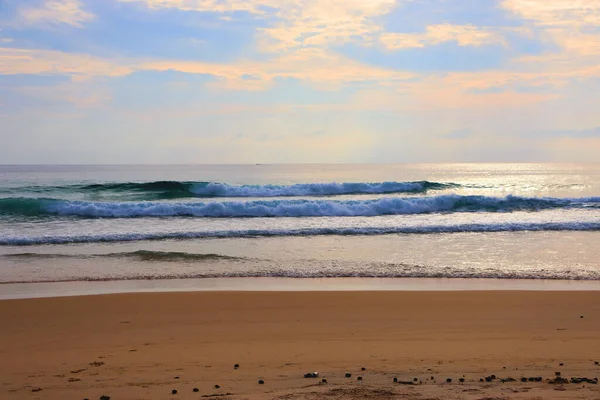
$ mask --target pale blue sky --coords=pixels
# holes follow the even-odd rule
[[[600,0],[421,0],[0,0],[0,163],[184,163],[558,161],[600,161]]]

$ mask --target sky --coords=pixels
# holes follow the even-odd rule
[[[268,163],[369,162],[600,162],[600,0],[0,0],[0,164]]]

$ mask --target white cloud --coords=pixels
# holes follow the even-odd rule
[[[37,7],[21,7],[19,10],[19,21],[26,25],[33,26],[31,25],[40,26],[49,25],[51,26],[63,24],[70,25],[75,27],[82,28],[84,23],[95,18],[93,14],[83,11],[81,1],[77,0],[48,0],[42,2],[41,6]]]
[[[388,49],[418,48],[448,42],[455,42],[461,46],[478,46],[496,42],[502,42],[502,37],[497,33],[489,29],[479,28],[472,25],[454,25],[445,23],[427,26],[425,33],[384,33],[380,36],[380,40]]]
[[[309,46],[320,47],[332,43],[339,43],[354,41],[367,44],[373,41],[373,35],[383,29],[373,21],[373,18],[386,14],[396,5],[396,0],[226,0],[222,1],[216,0],[118,0],[122,2],[134,2],[144,4],[151,9],[174,8],[187,11],[225,13],[244,11],[260,18],[268,17],[273,19],[267,27],[259,29],[259,48],[264,51],[287,51]]]
[[[106,76],[113,77],[127,75],[133,71],[130,67],[107,60],[85,54],[68,53],[59,51],[31,49],[0,48],[0,74],[6,75],[25,74],[50,75],[64,75],[72,77],[75,81],[95,76]]]
[[[544,26],[567,27],[577,27],[590,26],[595,27],[600,25],[600,1],[596,0],[504,0],[502,6],[522,18],[533,22],[538,25]]]

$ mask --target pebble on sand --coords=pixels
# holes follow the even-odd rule
[[[214,386],[215,389],[220,389],[220,385],[217,384],[215,385]]]
[[[465,378],[459,378],[459,382],[463,383],[464,381],[465,383]]]
[[[394,383],[397,383],[398,382],[398,378],[396,377],[394,377],[393,380]]]
[[[564,366],[564,363],[561,362],[560,364],[559,362],[559,366]]]
[[[197,388],[193,388],[193,392],[199,392],[199,389]]]
[[[42,389],[38,387],[39,388],[32,388],[31,391],[34,392],[38,392],[42,390]]]
[[[358,381],[362,381],[363,380],[362,376],[358,376],[357,379]]]
[[[263,385],[265,383],[264,380],[260,380],[259,379],[258,384]]]
[[[239,364],[235,364],[234,367],[234,369],[238,369],[239,368]]]
[[[171,392],[171,394],[177,394],[178,393],[177,389],[173,389]]]
[[[366,368],[365,367],[361,367],[361,371],[366,371]]]
[[[452,382],[452,378],[447,378],[446,381],[447,383],[451,383]]]
[[[351,378],[352,374],[350,373],[346,373],[345,376],[347,378]]]
[[[557,372],[559,371],[555,372],[556,377],[557,376],[560,376],[561,374],[561,372]]]
[[[327,383],[327,379],[323,378],[321,381],[322,383],[326,384]]]
[[[101,397],[100,395],[100,400],[110,400],[110,396],[102,395]]]

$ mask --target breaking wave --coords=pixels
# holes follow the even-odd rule
[[[424,193],[430,190],[440,190],[461,187],[457,184],[425,181],[405,182],[381,182],[309,183],[285,185],[234,185],[216,182],[166,181],[156,181],[152,182],[133,182],[71,185],[67,186],[33,186],[18,189],[26,192],[42,194],[47,193],[62,193],[69,194],[78,193],[96,196],[119,197],[131,197],[141,200],[154,200],[196,197],[208,198],[215,197],[276,197],[299,196],[322,196],[372,194],[416,193]]]
[[[427,197],[387,198],[371,200],[273,200],[237,202],[102,202],[74,201],[45,198],[16,198],[0,199],[0,215],[33,216],[43,216],[52,215],[97,218],[177,217],[176,216],[221,218],[240,217],[304,217],[367,216],[461,212],[491,212],[534,211],[555,208],[600,208],[600,197],[572,199],[550,198],[534,198],[511,196],[501,197],[443,195]]]

